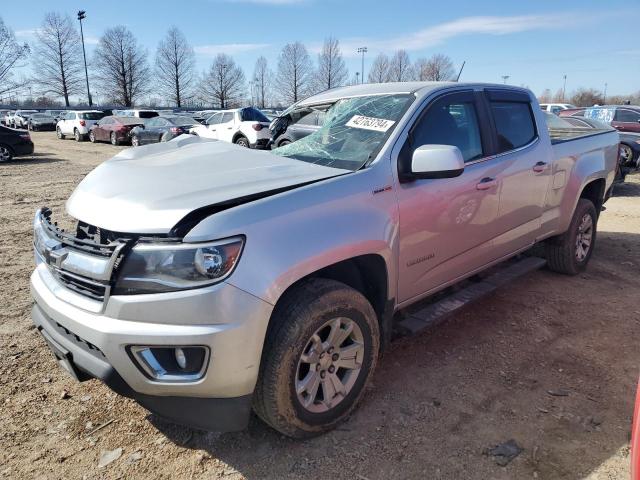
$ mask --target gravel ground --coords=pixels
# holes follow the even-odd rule
[[[640,254],[640,175],[631,176],[610,201],[600,220],[598,244],[587,272],[575,277],[560,276],[542,269],[472,305],[442,325],[419,336],[396,340],[382,361],[361,407],[341,428],[322,437],[303,442],[286,439],[254,419],[247,431],[230,434],[207,433],[165,423],[129,400],[116,396],[97,381],[76,384],[56,363],[31,323],[28,278],[32,269],[31,222],[35,208],[46,204],[59,212],[75,185],[94,167],[119,149],[110,145],[57,141],[53,133],[35,133],[36,155],[0,166],[0,352],[0,478],[197,478],[256,479],[266,478],[433,479],[524,479],[621,479],[629,477],[629,437],[633,398],[640,362]],[[504,467],[487,450],[512,438],[524,451]]]

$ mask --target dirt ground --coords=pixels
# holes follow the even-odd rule
[[[416,337],[397,339],[380,363],[371,388],[357,412],[338,431],[304,442],[284,438],[253,418],[249,430],[230,434],[206,433],[168,424],[127,399],[117,396],[97,381],[75,383],[56,363],[31,323],[28,278],[32,270],[31,225],[35,208],[45,205],[59,212],[74,187],[92,168],[116,152],[118,147],[56,140],[53,133],[35,133],[35,156],[0,166],[0,478],[182,478],[269,479],[293,478],[404,479],[624,479],[629,477],[629,439],[633,400],[640,364],[640,174],[618,189],[600,219],[598,244],[587,273],[574,277],[560,276],[544,270],[533,273],[473,305],[440,326]],[[499,466],[487,450],[512,438],[525,450],[507,466]],[[122,454],[106,466],[98,467],[103,453]]]

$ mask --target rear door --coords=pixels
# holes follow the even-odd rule
[[[218,131],[223,114],[221,113],[216,113],[210,117],[207,121],[208,125],[207,126],[208,133],[206,138],[218,139]]]
[[[640,132],[640,111],[638,111],[622,107],[616,107],[616,109],[612,123],[613,127],[621,131],[630,132]]]
[[[61,126],[61,130],[63,134],[69,135],[73,133],[74,125],[76,121],[77,115],[75,112],[68,112],[65,116]]]
[[[239,127],[239,118],[236,122],[236,112],[223,112],[220,123],[218,126],[218,139],[224,141],[232,143],[233,136]]]
[[[495,247],[500,256],[509,254],[533,243],[540,229],[542,214],[551,176],[551,151],[549,145],[543,145],[540,139],[531,100],[525,92],[503,89],[486,89],[486,96],[496,148],[496,157],[500,162],[500,205],[498,215],[499,236],[495,239]]]
[[[444,179],[419,179],[399,184],[398,193],[400,224],[399,282],[399,299],[401,303],[414,299],[455,280],[493,260],[492,239],[498,235],[497,222],[501,166],[500,161],[492,156],[491,132],[482,93],[468,90],[443,95],[430,102],[415,121],[407,140],[398,154],[398,163],[409,162],[416,148],[430,144],[453,145],[459,147],[465,161],[465,170],[459,177]]]

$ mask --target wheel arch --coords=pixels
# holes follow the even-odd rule
[[[584,185],[580,194],[579,198],[584,198],[589,200],[593,203],[596,208],[598,216],[604,203],[605,196],[606,182],[604,178],[598,178],[591,181]]]
[[[241,131],[239,131],[235,133],[232,139],[232,143],[236,143],[236,142],[239,138],[244,137],[248,142],[248,137]]]

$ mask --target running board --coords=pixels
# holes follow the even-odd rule
[[[518,278],[545,265],[547,260],[537,257],[523,257],[523,258],[507,261],[487,271],[482,278],[477,277],[475,282],[471,279],[435,295],[432,299],[427,300],[427,305],[423,302],[419,303],[414,307],[410,307],[402,313],[403,317],[393,326],[399,335],[413,335],[427,328],[432,327],[440,323],[449,316],[465,306],[491,293],[500,287],[511,283]]]

